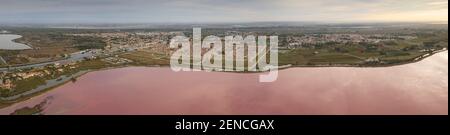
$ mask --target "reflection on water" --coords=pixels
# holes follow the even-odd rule
[[[42,114],[42,113],[45,109],[45,107],[51,103],[52,97],[50,96],[45,99],[40,103],[32,107],[25,106],[25,107],[16,110],[10,115],[38,115]]]
[[[280,71],[278,80],[273,83],[258,83],[258,74],[250,74],[206,72],[173,72],[168,68],[133,67],[94,72],[81,77],[74,83],[69,83],[45,94],[1,110],[0,114],[9,114],[20,108],[28,106],[32,107],[40,103],[48,97],[53,97],[52,103],[46,106],[42,113],[49,114],[197,114],[331,114],[448,114],[448,52],[444,51],[417,63],[392,67],[376,68],[293,68]]]

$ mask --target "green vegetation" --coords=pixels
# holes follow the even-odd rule
[[[145,66],[160,65],[169,65],[170,61],[170,56],[165,55],[160,53],[144,51],[137,51],[137,52],[122,54],[124,55],[120,55],[120,57],[128,59],[133,61],[133,65]]]
[[[50,98],[48,98],[46,99],[37,105],[36,105],[33,107],[26,107],[16,110],[12,113],[10,114],[13,115],[35,115],[39,114],[43,111],[45,106],[49,101],[50,100],[52,99]]]
[[[89,60],[79,63],[78,68],[76,70],[80,71],[87,70],[93,70],[100,69],[112,66],[112,65],[102,61],[98,59],[94,59],[96,60]]]
[[[1,93],[0,94],[2,97],[6,97],[19,94],[36,88],[41,85],[45,84],[45,79],[41,77],[32,77],[30,78],[17,81],[14,82],[16,86],[14,89],[4,93],[3,92]]]
[[[76,37],[76,39],[74,45],[77,49],[81,50],[92,49],[103,49],[106,45],[106,43],[100,39],[99,38],[91,37],[86,37],[78,36],[80,37]]]
[[[356,44],[327,44],[305,48],[290,50],[280,54],[279,59],[279,64],[284,65],[291,64],[295,66],[333,65],[362,66],[381,66],[411,62],[415,59],[423,55],[431,53],[435,50],[440,50],[444,48],[448,48],[448,36],[447,32],[438,32],[434,34],[417,34],[419,35],[417,39],[407,40],[402,40],[383,42],[375,44],[362,43]]]
[[[35,106],[31,108],[29,107],[22,108],[14,111],[11,115],[33,115],[38,114],[44,110],[39,106]]]
[[[0,96],[3,97],[7,97],[17,95],[36,88],[39,86],[46,84],[46,80],[52,80],[60,78],[62,76],[68,76],[72,75],[81,71],[89,70],[93,70],[100,69],[113,66],[107,63],[97,59],[93,60],[86,60],[77,64],[73,66],[65,66],[58,68],[57,68],[53,66],[46,66],[43,70],[39,69],[35,70],[32,69],[28,71],[41,71],[39,72],[47,71],[51,74],[40,77],[42,76],[37,76],[31,77],[26,79],[12,78],[12,80],[15,85],[15,86],[12,90],[2,89],[0,87]],[[75,67],[76,65],[76,68],[72,68],[70,67]],[[63,71],[58,71],[58,70],[62,70]],[[26,71],[21,71],[24,72],[28,72]]]

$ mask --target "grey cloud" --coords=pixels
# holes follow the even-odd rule
[[[112,22],[136,22],[193,21],[199,22],[220,21],[315,21],[358,20],[357,16],[389,12],[403,12],[427,10],[448,9],[448,0],[0,0],[0,22],[30,21],[41,22],[101,22],[105,21]]]

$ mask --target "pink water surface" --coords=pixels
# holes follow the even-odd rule
[[[93,72],[80,77],[75,83],[69,83],[44,94],[31,99],[0,110],[0,114],[8,114],[17,109],[38,104],[51,96],[50,104],[45,107],[44,114],[131,114],[149,114],[153,115],[172,114],[176,115],[181,114],[287,114],[311,115],[334,114],[342,115],[351,114],[391,114],[395,115],[412,114],[441,114],[448,115],[448,52],[447,51],[432,56],[422,61],[416,63],[392,67],[374,68],[293,68],[280,71],[278,81],[271,83],[258,83],[258,74],[220,73],[216,72],[174,72],[167,68],[132,67]]]

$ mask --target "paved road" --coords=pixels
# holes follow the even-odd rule
[[[49,80],[47,80],[45,85],[38,86],[37,88],[30,90],[20,94],[8,97],[0,97],[0,100],[7,101],[15,100],[21,97],[27,96],[43,91],[48,89],[59,85],[65,83],[69,81],[73,78],[79,77],[80,76],[84,74],[89,72],[89,70],[85,71],[81,71],[73,75],[69,76],[63,76],[57,79]],[[61,80],[58,80],[59,79]]]
[[[76,61],[83,60],[84,58],[88,58],[96,55],[93,51],[83,53],[81,52],[72,53],[70,56],[70,58],[62,60],[47,62],[34,64],[19,66],[14,67],[10,67],[9,70],[24,69],[30,68],[41,67],[51,64],[58,63],[65,64],[63,63],[68,63]],[[7,71],[8,71],[8,68],[0,68],[0,72]]]
[[[3,58],[4,57],[0,56],[0,62],[4,64],[8,64],[7,63]]]

